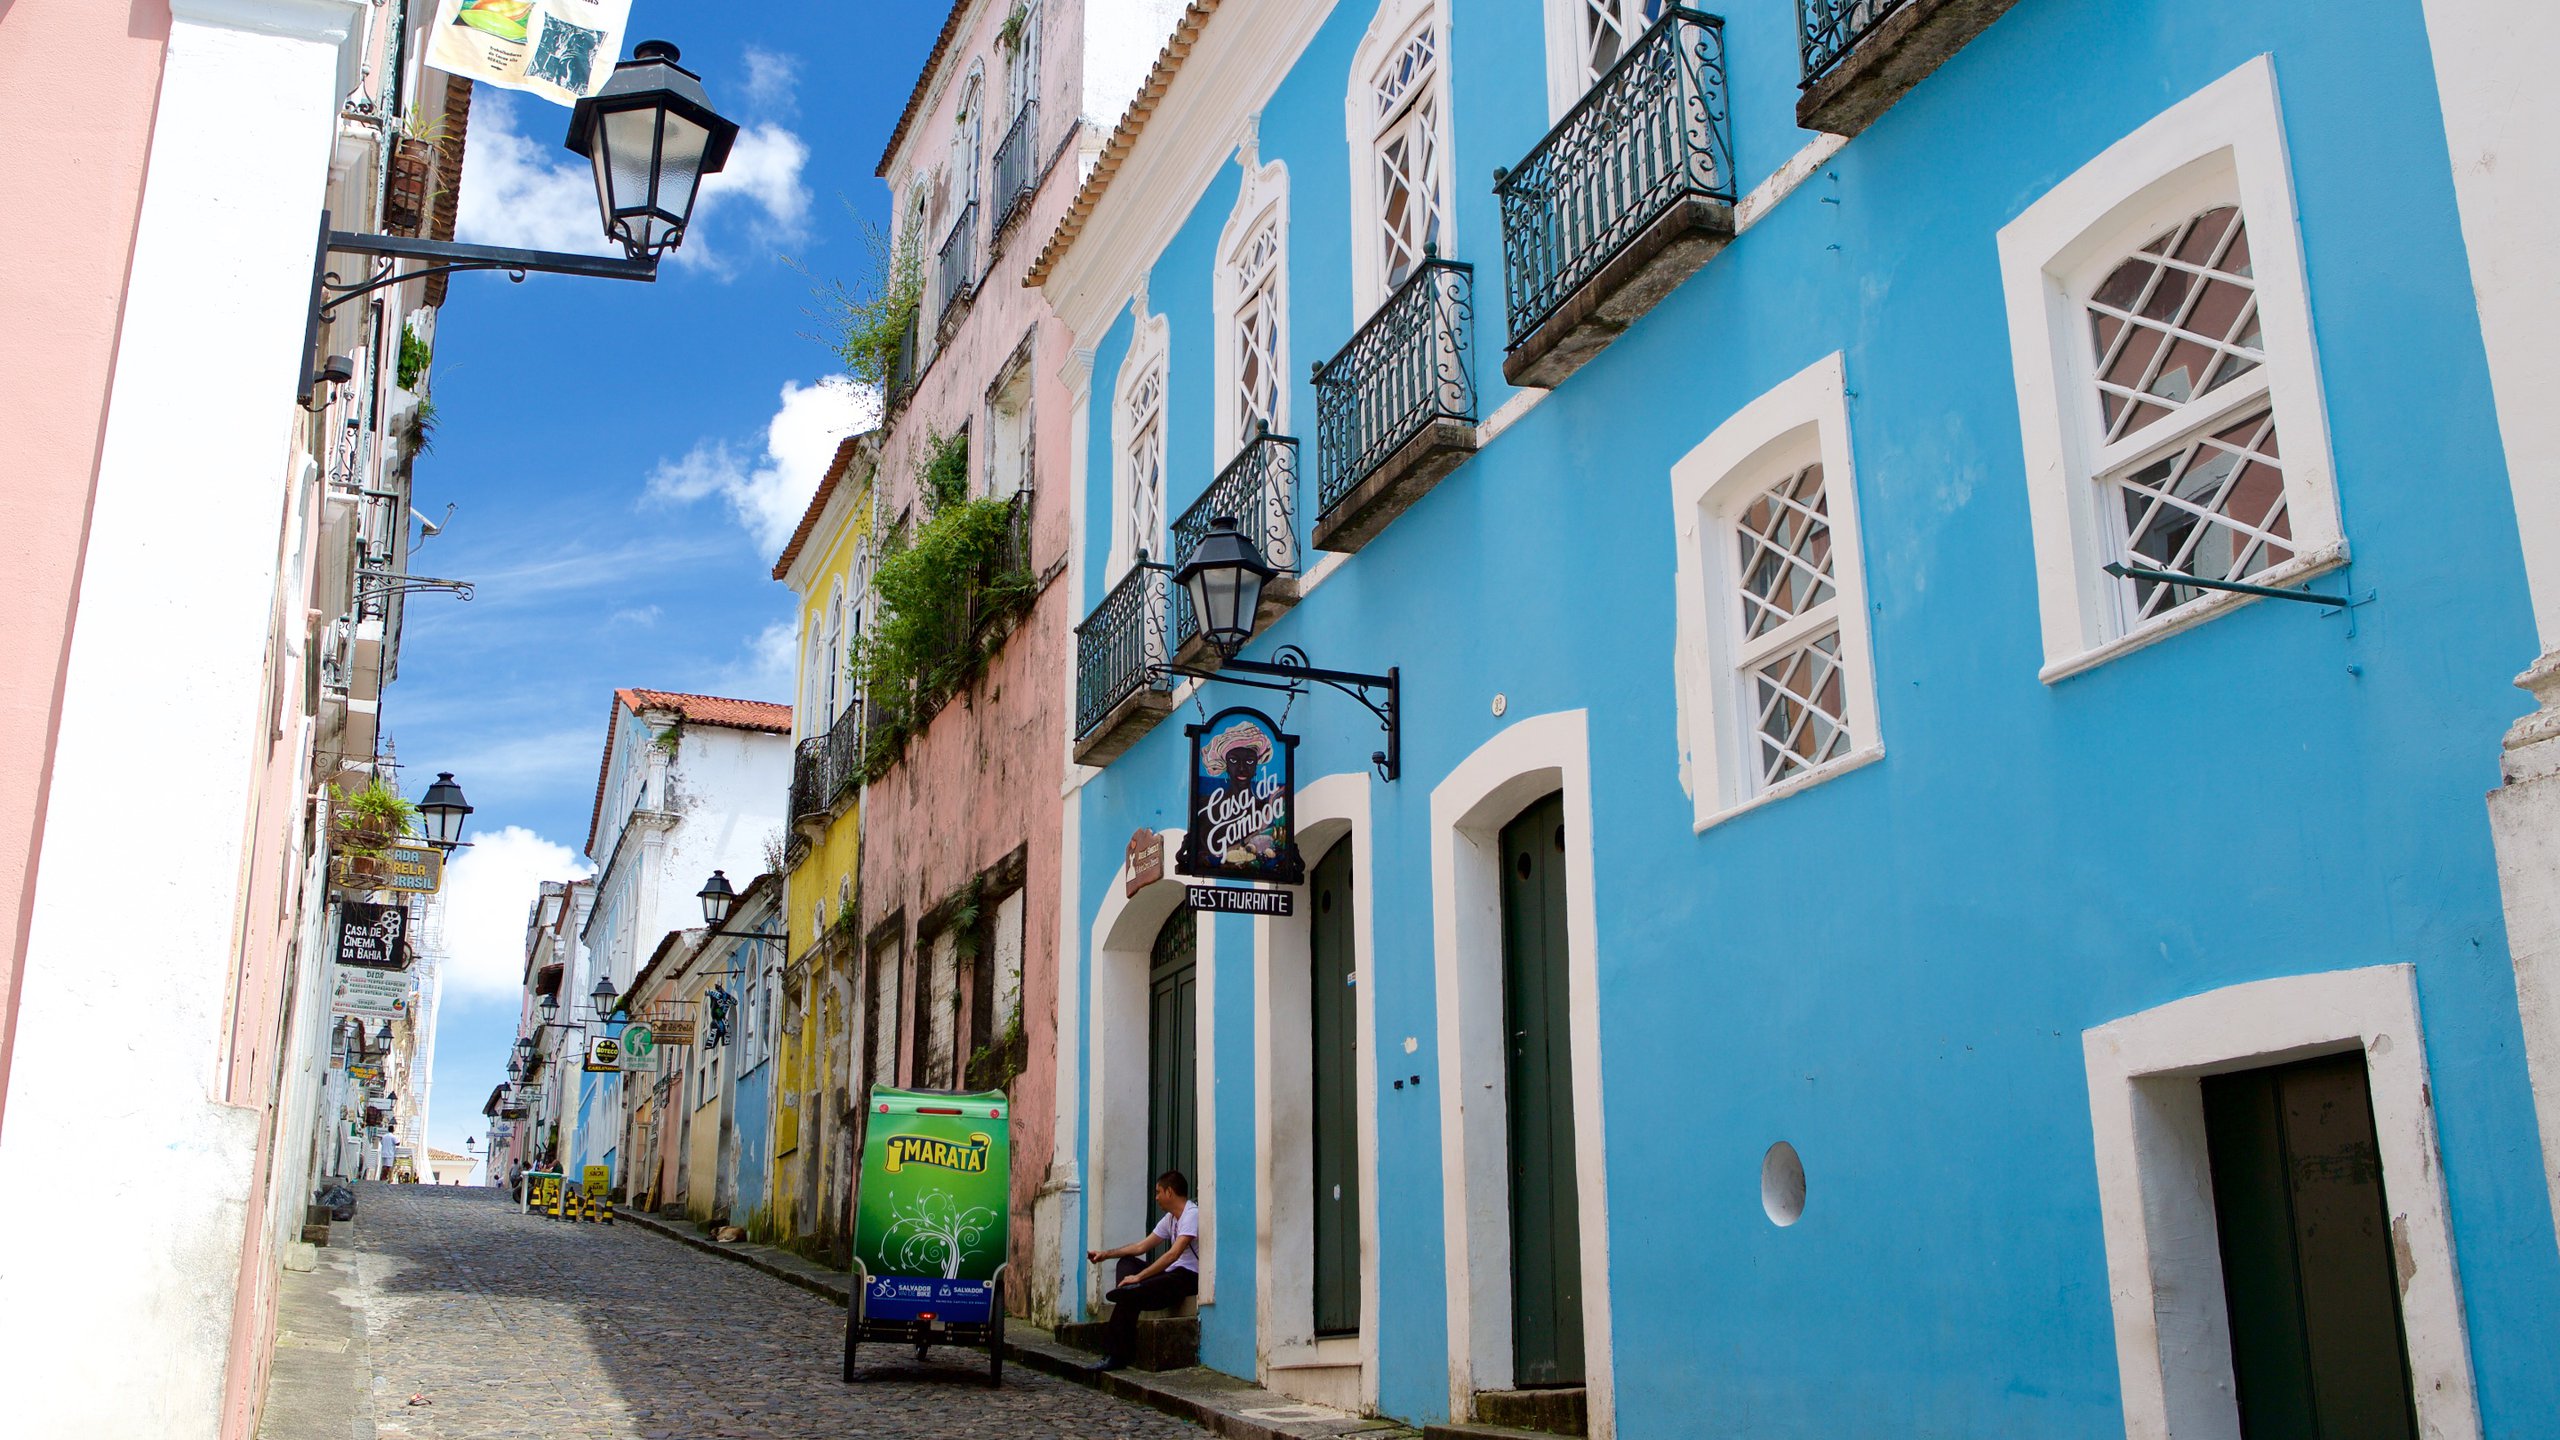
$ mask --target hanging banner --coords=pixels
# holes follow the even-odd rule
[[[372,1019],[398,1019],[408,1014],[411,1000],[411,982],[405,973],[395,970],[356,968],[338,968],[333,979],[332,1015],[350,1015]]]
[[[862,1318],[865,1322],[935,1320],[950,1324],[984,1324],[992,1314],[1009,1245],[1009,1141],[1005,1094],[905,1091],[875,1086],[872,1090],[855,1219],[854,1249],[863,1287]]]
[[[409,912],[400,904],[384,905],[350,901],[342,904],[342,921],[336,958],[340,965],[360,968],[397,970],[406,968],[410,960],[405,945]]]
[[[1176,872],[1189,877],[1294,885],[1304,881],[1305,868],[1294,837],[1294,737],[1282,733],[1268,716],[1248,707],[1231,707],[1185,729],[1192,742],[1189,824],[1176,858]]]
[[[620,53],[632,0],[439,0],[427,50],[428,64],[472,81],[525,91],[565,106],[601,88]]]

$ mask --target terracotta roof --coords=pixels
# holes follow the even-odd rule
[[[922,108],[939,66],[957,34],[973,0],[954,0],[951,10],[922,67],[907,103],[881,155],[875,174],[877,178],[886,178],[892,160],[912,123]]]
[[[792,713],[789,705],[668,691],[626,688],[617,690],[608,709],[608,725],[591,814],[591,821],[585,849],[591,860],[598,859],[595,846],[601,822],[601,809],[620,726],[620,711],[627,708],[634,713],[652,709],[674,709],[686,722],[788,735],[791,731]]]
[[[813,532],[820,517],[849,468],[861,442],[872,437],[877,431],[868,431],[843,439],[802,517],[772,570],[771,579],[785,581],[789,570]]]
[[[1113,129],[1092,172],[1082,182],[1068,210],[1025,274],[1023,285],[1036,289],[1078,236],[1151,117],[1211,15],[1219,8],[1220,0],[1191,0],[1136,95]]]
[[[432,207],[430,237],[440,241],[451,241],[455,234],[462,171],[466,153],[473,84],[469,79],[447,74],[441,124],[444,135],[437,148],[445,160],[439,167],[438,192]],[[450,275],[437,273],[426,282],[423,302],[430,307],[440,307],[445,301]]]

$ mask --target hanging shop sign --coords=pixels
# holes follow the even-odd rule
[[[1164,874],[1163,836],[1155,830],[1142,828],[1134,832],[1125,850],[1125,868],[1124,897],[1134,897],[1148,886],[1162,879]]]
[[[659,1044],[655,1027],[648,1023],[634,1023],[625,1027],[620,1037],[621,1053],[619,1068],[627,1073],[654,1073],[657,1067],[656,1056]]]
[[[695,1022],[690,1019],[663,1018],[653,1022],[652,1027],[655,1042],[659,1047],[674,1046],[689,1046],[695,1043]]]
[[[380,905],[349,900],[342,905],[342,920],[336,959],[341,966],[395,970],[405,968],[410,961],[405,943],[410,913],[401,904]]]
[[[1187,907],[1195,911],[1281,917],[1294,915],[1294,891],[1234,886],[1194,885],[1187,888]]]
[[[1294,821],[1294,736],[1283,734],[1269,717],[1248,707],[1231,707],[1185,729],[1192,741],[1189,824],[1176,860],[1176,872],[1189,877],[1294,885],[1303,882],[1305,868],[1296,843]]]
[[[441,889],[443,854],[428,846],[392,845],[373,855],[338,854],[333,861],[332,882],[344,891],[388,891],[397,894],[433,895]]]
[[[607,80],[619,51],[632,0],[438,0],[427,51],[428,64],[471,80],[529,92],[567,106],[596,91]]]
[[[397,970],[340,967],[335,970],[332,995],[332,1014],[341,1016],[350,1015],[371,1019],[397,1019],[408,1015],[411,1001],[411,985],[408,975]]]
[[[589,1038],[583,1067],[586,1072],[619,1073],[622,1068],[623,1052],[622,1040],[612,1036],[599,1035]]]

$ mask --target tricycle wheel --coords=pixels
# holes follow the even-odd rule
[[[992,1315],[988,1340],[988,1383],[991,1388],[1001,1388],[1005,1343],[1004,1338],[1005,1313],[999,1300]]]

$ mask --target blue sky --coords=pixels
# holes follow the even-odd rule
[[[448,881],[445,933],[450,954],[431,1105],[430,1142],[451,1151],[482,1130],[480,1109],[513,1041],[523,912],[539,879],[578,874],[610,693],[622,685],[788,700],[792,684],[788,594],[768,573],[838,437],[864,425],[865,402],[833,383],[840,367],[817,341],[811,278],[860,280],[868,260],[859,218],[883,221],[887,195],[872,171],[946,9],[938,0],[771,0],[749,7],[638,0],[627,40],[667,37],[743,132],[726,173],[708,185],[687,243],[654,284],[535,275],[519,286],[494,273],[457,276],[440,317],[431,382],[437,422],[432,449],[415,467],[418,510],[448,524],[414,552],[411,573],[475,581],[476,600],[413,599],[398,680],[385,695],[385,719],[413,797],[440,770],[453,769],[475,807],[468,850]],[[603,251],[592,182],[582,160],[560,148],[568,109],[484,85],[474,96],[459,238],[492,243]]]

